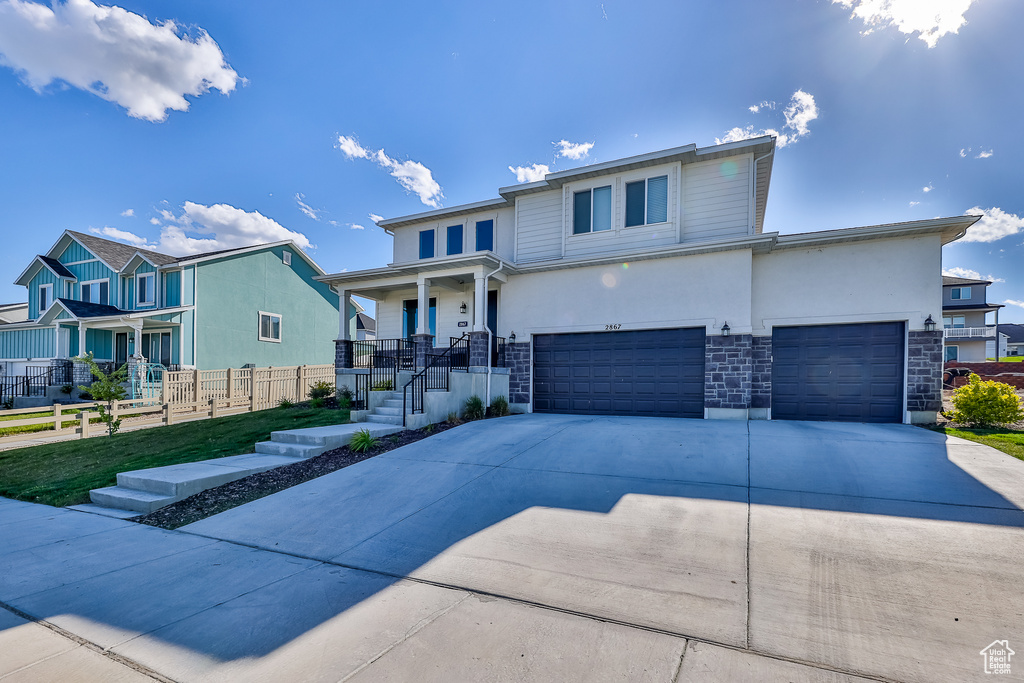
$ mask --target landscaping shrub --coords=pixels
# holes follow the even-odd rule
[[[954,410],[944,414],[947,418],[956,423],[974,427],[987,427],[1010,424],[1024,420],[1024,406],[1011,385],[993,381],[984,381],[977,375],[972,373],[968,379],[968,383],[954,391],[952,399]]]
[[[112,437],[118,431],[123,419],[119,418],[115,420],[111,414],[115,402],[123,400],[127,397],[127,392],[123,385],[127,382],[127,364],[109,374],[103,372],[93,359],[93,354],[91,353],[74,358],[75,361],[88,364],[91,373],[96,379],[88,389],[97,401],[102,403],[98,406],[100,420],[106,424],[108,429],[108,436]],[[79,390],[86,393],[86,387],[80,386]]]
[[[294,403],[287,398],[281,398],[278,404],[278,408],[292,408]]]
[[[483,419],[485,416],[485,408],[482,399],[478,396],[474,395],[467,399],[464,408],[464,418],[468,421]]]
[[[379,440],[375,437],[365,428],[354,433],[349,444],[350,450],[362,453],[370,450],[378,445]]]
[[[63,384],[60,389],[61,393],[66,394],[69,400],[74,390],[74,385],[70,384]]]
[[[492,417],[502,417],[510,414],[510,409],[506,397],[502,396],[497,396],[492,400],[490,408],[490,413]]]
[[[454,425],[458,425],[462,422],[458,415],[458,413],[453,411],[447,414],[446,422]]]
[[[334,392],[334,387],[331,383],[324,381],[319,381],[309,386],[309,395],[310,399],[325,399],[331,396]]]
[[[324,398],[310,398],[310,407],[313,409],[319,409],[323,408],[324,404]]]

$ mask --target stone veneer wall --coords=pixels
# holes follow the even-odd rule
[[[771,408],[772,379],[772,338],[768,336],[754,336],[752,342],[751,408]]]
[[[510,403],[529,403],[531,394],[531,358],[532,342],[519,342],[514,344],[510,343],[506,345],[506,365],[509,370],[509,395],[508,399]]]
[[[706,408],[747,409],[751,404],[752,374],[752,335],[733,335],[726,337],[714,335],[706,337],[705,348],[705,381],[704,404]]]
[[[487,332],[475,331],[469,333],[469,365],[486,367],[490,364],[489,361],[490,355],[488,351],[488,336]]]
[[[348,369],[352,368],[353,362],[353,343],[349,340],[335,340],[336,349],[335,350],[335,367],[336,371],[343,369]]]
[[[943,347],[943,331],[937,330],[932,332],[920,331],[910,331],[908,335],[907,411],[941,411],[942,399]]]

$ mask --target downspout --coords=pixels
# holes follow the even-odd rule
[[[754,224],[756,221],[756,193],[757,171],[757,166],[758,162],[773,155],[775,151],[775,147],[773,146],[771,151],[760,157],[755,158],[753,162],[753,171],[751,183],[751,210],[752,214],[751,229],[752,234],[754,234],[756,230],[756,226]]]
[[[484,321],[484,327],[488,334],[487,353],[486,404],[485,408],[490,405],[491,399],[491,385],[492,363],[491,355],[493,331],[487,326],[487,314],[488,282],[489,278],[502,270],[504,266],[504,261],[495,270],[484,276],[484,309],[483,313]]]

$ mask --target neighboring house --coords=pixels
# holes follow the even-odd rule
[[[1024,356],[1024,324],[1000,324],[998,328],[1000,335],[1005,335],[1006,339],[1005,348],[1006,346],[1005,356]]]
[[[26,321],[28,318],[28,303],[14,303],[12,304],[0,304],[0,325]]]
[[[361,312],[356,315],[356,340],[376,340],[376,323],[375,319],[364,313]]]
[[[942,331],[927,328],[941,316],[941,246],[962,237],[978,217],[965,216],[799,234],[762,232],[776,140],[769,136],[703,148],[693,145],[547,174],[543,180],[499,189],[497,198],[378,222],[394,239],[394,260],[388,267],[322,276],[348,300],[353,294],[376,300],[378,342],[411,338],[422,366],[425,352],[469,332],[471,367],[486,368],[489,333],[502,338],[511,404],[524,411],[610,415],[841,420],[871,422],[933,421],[941,405]],[[352,361],[344,338],[339,341],[339,377]]]
[[[995,324],[998,325],[998,312],[1002,305],[987,303],[987,288],[992,281],[942,276],[942,310],[944,334],[944,361],[982,362],[996,354],[995,344],[997,340],[996,326],[986,324],[987,313],[995,313]]]
[[[21,374],[27,366],[37,366],[91,352],[97,360],[124,364],[131,355],[171,367],[214,369],[246,366],[279,366],[332,363],[338,323],[338,294],[314,279],[324,271],[290,241],[177,257],[67,230],[46,253],[36,256],[15,282],[28,290],[28,321],[0,327],[0,359],[6,362],[9,374]],[[350,303],[347,318],[354,333],[356,307]]]

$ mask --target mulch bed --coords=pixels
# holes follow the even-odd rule
[[[341,469],[454,427],[455,423],[443,422],[418,430],[407,430],[379,438],[378,445],[369,451],[360,453],[351,451],[348,446],[328,451],[318,456],[249,476],[207,490],[143,516],[135,517],[131,521],[167,529],[175,529]]]
[[[953,410],[952,400],[953,390],[942,390],[943,397],[942,412]],[[962,426],[952,422],[940,413],[937,417],[937,426],[942,427],[958,428]],[[1004,426],[1010,430],[1024,431],[1024,421],[1008,425]],[[1024,390],[1018,390],[1017,394],[1024,400]]]

